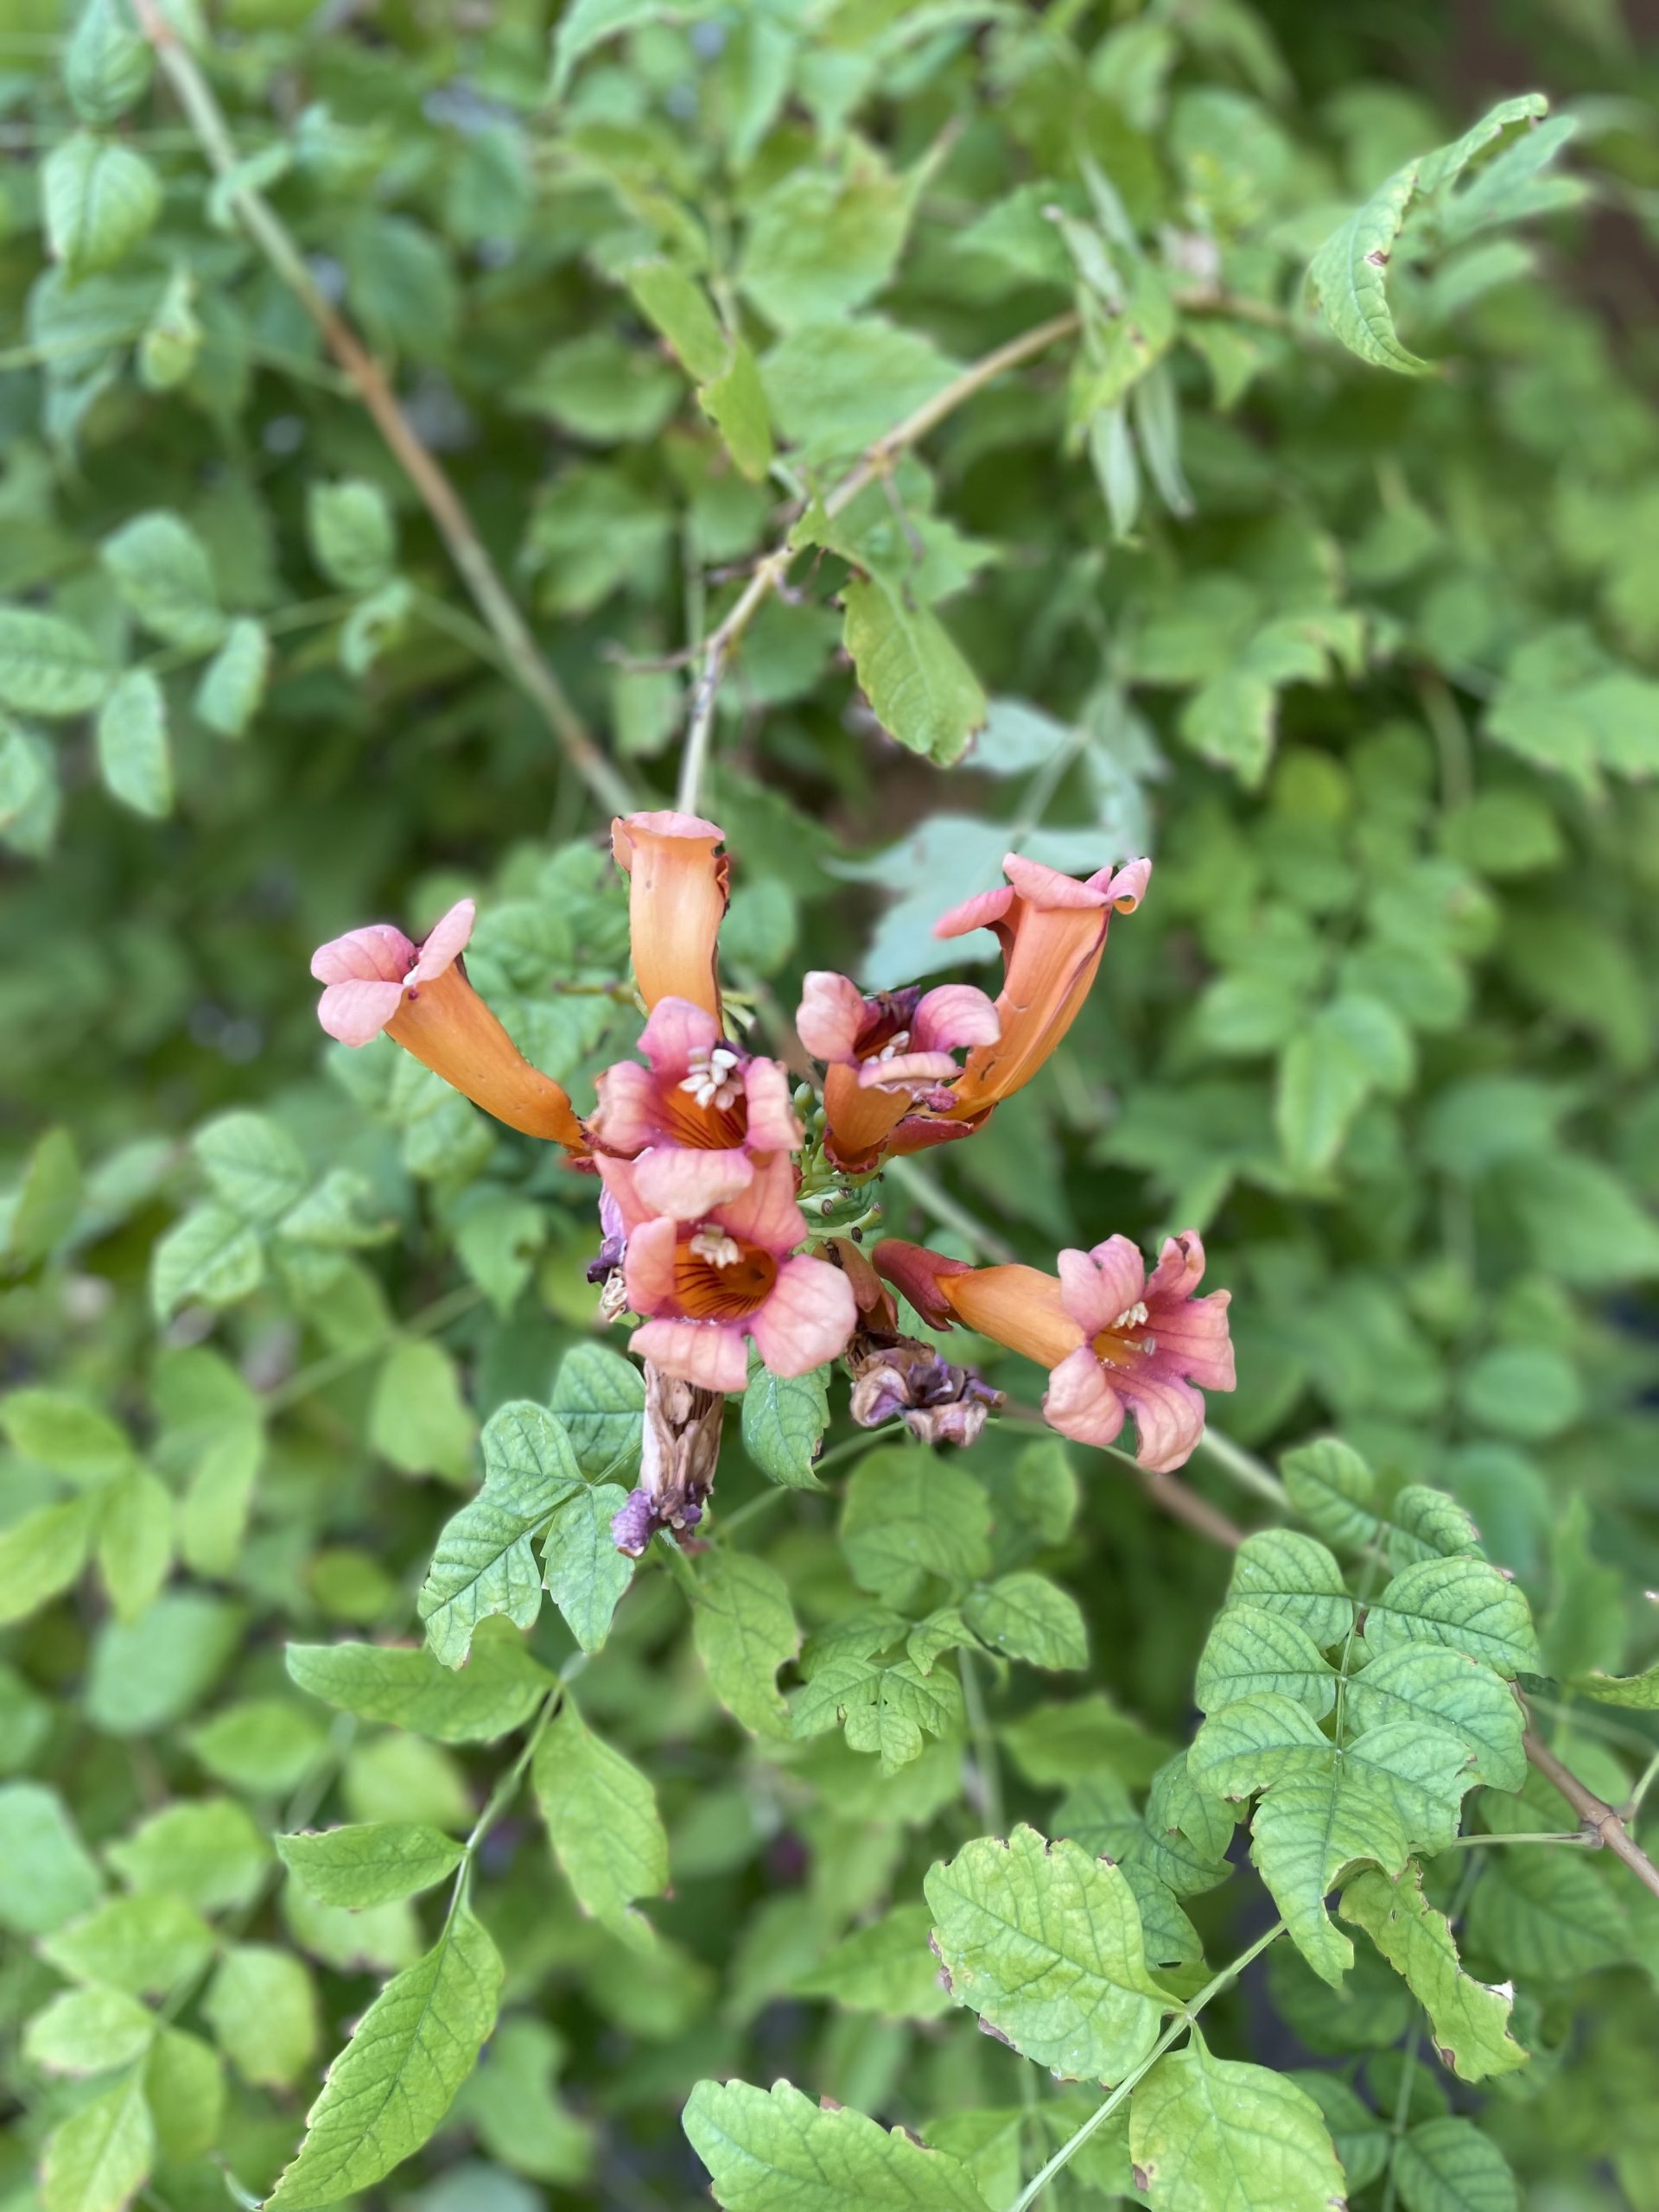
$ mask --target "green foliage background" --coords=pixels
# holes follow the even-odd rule
[[[1478,10],[853,0],[337,9],[269,0],[145,7],[164,71],[124,0],[11,0],[0,30],[0,1018],[6,1108],[0,1139],[0,1895],[3,2212],[257,2202],[311,2132],[276,2200],[496,2212],[573,2204],[737,2208],[1020,2207],[1060,2145],[1050,2207],[1658,2208],[1659,1901],[1630,1867],[1571,1840],[1579,1814],[1522,1753],[1518,1675],[1538,1738],[1636,1833],[1654,1769],[1659,944],[1659,420],[1653,409],[1654,62],[1608,1]],[[607,794],[671,804],[704,639],[800,517],[715,696],[702,792],[735,861],[726,967],[764,1019],[817,965],[883,987],[940,970],[933,916],[994,880],[1008,845],[1077,872],[1149,849],[1154,883],[1059,1058],[977,1138],[885,1185],[887,1225],[965,1257],[1199,1226],[1233,1306],[1241,1387],[1186,1483],[1254,1535],[1236,1560],[1109,1460],[1007,1421],[954,1458],[852,1431],[839,1390],[757,1382],[729,1422],[709,1549],[627,1570],[603,1535],[639,1452],[638,1373],[594,1325],[592,1190],[385,1046],[325,1048],[304,969],[314,944],[375,915],[420,929],[463,892],[481,900],[471,974],[532,1057],[574,1090],[632,1046],[625,901],[602,848]],[[340,305],[461,494],[463,570],[305,305]],[[491,1541],[504,1563],[457,1601],[429,1563]],[[470,593],[481,544],[535,634]],[[1034,331],[1010,373],[952,380]]]

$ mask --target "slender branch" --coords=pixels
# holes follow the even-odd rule
[[[1179,1520],[1211,1541],[1235,1551],[1244,1541],[1245,1530],[1173,1475],[1145,1468],[1132,1461],[1139,1484],[1153,1502],[1173,1517]],[[1114,1454],[1127,1459],[1128,1454]]]
[[[1655,1751],[1624,1806],[1620,1809],[1622,1818],[1629,1824],[1634,1824],[1649,1790],[1659,1774],[1659,1751]]]
[[[1018,1256],[1010,1244],[938,1185],[928,1171],[913,1158],[902,1156],[887,1160],[882,1169],[943,1225],[949,1228],[996,1262],[1012,1262]]]
[[[495,637],[520,687],[536,705],[568,758],[598,801],[609,810],[626,810],[632,802],[627,784],[588,731],[537,645],[527,621],[498,571],[450,478],[413,429],[382,368],[320,288],[299,246],[264,198],[241,177],[238,151],[216,98],[200,67],[155,0],[134,0],[137,19],[211,167],[226,185],[228,200],[252,241],[309,315],[425,505],[485,622]]]
[[[1274,1504],[1281,1512],[1288,1510],[1288,1500],[1283,1484],[1262,1459],[1211,1426],[1205,1426],[1198,1448],[1203,1451],[1238,1484]]]
[[[1655,1896],[1659,1897],[1659,1868],[1637,1843],[1615,1810],[1591,1791],[1529,1728],[1522,1738],[1529,1762],[1558,1789],[1579,1816],[1586,1838],[1614,1853]]]
[[[873,484],[888,476],[899,458],[979,391],[1078,330],[1080,316],[1070,311],[1020,334],[971,365],[872,444],[859,461],[825,497],[823,509],[831,521],[842,513]],[[784,582],[797,550],[787,536],[754,569],[744,590],[702,648],[702,667],[689,715],[676,803],[680,810],[696,813],[709,750],[716,695],[734,649],[766,600]]]
[[[1052,2179],[1068,2165],[1099,2127],[1122,2105],[1135,2088],[1180,2035],[1195,2024],[1199,2012],[1284,1932],[1284,1923],[1278,1921],[1205,1986],[1173,2018],[1146,2058],[1124,2080],[1041,2168],[1011,2205],[1009,2212],[1027,2212]]]
[[[297,1370],[263,1395],[262,1402],[267,1415],[279,1413],[378,1355],[400,1338],[433,1334],[480,1303],[484,1294],[474,1286],[463,1286],[436,1300],[408,1320],[332,1353]]]
[[[974,1764],[979,1784],[980,1811],[993,1835],[1003,1836],[1007,1832],[1007,1821],[998,1754],[983,1696],[983,1688],[973,1653],[965,1644],[957,1649],[958,1672]]]

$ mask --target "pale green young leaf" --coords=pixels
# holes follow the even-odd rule
[[[373,1822],[276,1836],[277,1854],[302,1888],[322,1903],[357,1909],[417,1894],[452,1874],[465,1855],[461,1846],[435,1827],[414,1822]]]
[[[890,735],[906,748],[946,767],[960,759],[973,734],[984,725],[988,709],[985,695],[971,668],[938,617],[878,577],[854,578],[846,587],[843,640],[874,714]]]
[[[592,2123],[575,2117],[557,2092],[557,2073],[566,2050],[555,2030],[539,2018],[521,2015],[504,2021],[491,2039],[482,2064],[464,2086],[456,2104],[456,2116],[474,2130],[482,2146],[493,2159],[534,2180],[570,2189],[589,2179],[594,2159],[594,2131]]]
[[[1344,2177],[1318,2105],[1303,2089],[1266,2067],[1215,2058],[1197,2036],[1188,2048],[1163,2056],[1135,2090],[1130,2102],[1130,2158],[1154,2212],[1338,2212],[1345,2202]]]
[[[1074,1598],[1045,1576],[1027,1570],[1010,1573],[971,1592],[963,1604],[965,1624],[988,1648],[1046,1669],[1077,1669],[1088,1666],[1088,1635],[1083,1614]]]
[[[560,16],[555,38],[550,96],[556,102],[563,99],[576,64],[591,50],[623,33],[658,20],[669,12],[667,0],[577,0]]]
[[[866,1454],[848,1482],[841,1522],[841,1544],[849,1568],[858,1585],[889,1604],[904,1605],[916,1593],[928,1573],[956,1584],[976,1580],[989,1569],[990,1508],[982,1486],[949,1461],[912,1448],[886,1446]]]
[[[156,2132],[143,2091],[143,2069],[138,2068],[75,2111],[54,2129],[47,2141],[42,2159],[40,2199],[43,2212],[122,2212],[149,2175],[156,2153]]]
[[[29,609],[0,606],[0,706],[49,719],[71,717],[95,708],[105,696],[113,674],[99,647],[83,629],[59,617]]]
[[[552,1421],[563,1433],[575,1459],[574,1471],[593,1482],[631,1483],[638,1465],[643,1427],[644,1385],[638,1366],[617,1353],[596,1344],[580,1344],[566,1353],[556,1375],[550,1402]],[[484,1439],[487,1470],[490,1466],[492,1421]]]
[[[22,2051],[29,2063],[48,2072],[76,2076],[97,2075],[136,2062],[147,2051],[158,2026],[156,2013],[137,1999],[114,1988],[97,1987],[61,1990],[25,2027]]]
[[[821,1488],[812,1465],[830,1418],[827,1368],[815,1370],[799,1377],[785,1377],[773,1375],[757,1357],[751,1358],[747,1386],[741,1398],[741,1426],[743,1446],[749,1458],[772,1482],[798,1489]]]
[[[1000,1732],[1021,1773],[1038,1786],[1063,1786],[1092,1769],[1106,1767],[1131,1786],[1149,1783],[1175,1748],[1116,1707],[1104,1693],[1094,1692],[1078,1699],[1037,1705],[1001,1726]]]
[[[1111,2083],[1119,2082],[1148,2055],[1167,2001],[1146,1967],[1139,1908],[1122,1870],[1090,1857],[1071,1840],[1048,1841],[1022,1823],[1007,1842],[988,1836],[967,1844],[953,1860],[931,1869],[925,1884],[938,1955],[950,1979],[951,1994],[1026,2056],[1058,2075]]]
[[[289,1675],[302,1689],[362,1719],[388,1723],[444,1743],[492,1741],[525,1723],[550,1688],[554,1678],[531,1656],[516,1633],[478,1637],[466,1667],[458,1672],[445,1668],[429,1650],[357,1643],[311,1645],[290,1643],[285,1650]]]
[[[1541,1662],[1526,1598],[1518,1587],[1484,1560],[1460,1555],[1426,1559],[1396,1575],[1368,1608],[1364,1640],[1372,1651],[1383,1652],[1409,1642],[1433,1641],[1487,1662],[1504,1675],[1539,1670]]]
[[[211,557],[201,538],[180,516],[168,510],[156,510],[137,516],[102,542],[99,558],[122,600],[145,628],[168,643],[189,651],[208,652],[220,642],[226,626],[219,603]]]
[[[1296,1531],[1269,1529],[1248,1536],[1236,1553],[1229,1592],[1229,1603],[1243,1599],[1259,1611],[1293,1620],[1321,1649],[1332,1647],[1347,1634],[1353,1622],[1353,1601],[1347,1592],[1338,1561],[1322,1543]]]
[[[730,365],[724,372],[700,389],[697,397],[701,409],[715,425],[741,474],[753,482],[764,481],[772,461],[773,444],[765,388],[753,355],[747,343],[740,339],[734,341]]]
[[[1324,1902],[1344,1868],[1357,1861],[1373,1861],[1392,1873],[1404,1866],[1411,1839],[1389,1795],[1350,1765],[1338,1764],[1329,1746],[1321,1768],[1308,1760],[1302,1771],[1274,1783],[1259,1802],[1253,1819],[1251,1855],[1303,1957],[1322,1979],[1338,1987],[1354,1955],[1351,1944],[1331,1923]]]
[[[1490,1666],[1467,1654],[1432,1643],[1406,1643],[1376,1658],[1349,1681],[1345,1714],[1351,1730],[1364,1732],[1394,1722],[1428,1723],[1459,1738],[1473,1755],[1472,1778],[1503,1790],[1518,1790],[1524,1783],[1528,1770],[1522,1744],[1525,1716],[1510,1688]]]
[[[1513,2174],[1497,2145],[1471,2120],[1446,2115],[1413,2127],[1401,2141],[1395,2162],[1395,2176],[1404,2212],[1519,2212],[1522,2198]]]
[[[632,1580],[636,1561],[618,1550],[612,1535],[612,1522],[629,1493],[616,1484],[603,1484],[569,1492],[556,1507],[542,1539],[546,1586],[582,1650],[596,1650],[605,1643],[617,1605]]]
[[[697,385],[707,384],[722,373],[729,364],[729,342],[700,283],[683,270],[662,257],[634,262],[623,271],[624,280],[637,307],[670,346],[688,374]]]
[[[658,1895],[668,1886],[668,1845],[652,1783],[639,1770],[588,1729],[568,1697],[537,1747],[531,1771],[533,1785],[556,1856],[583,1910],[636,1948],[649,1947],[656,1934],[649,1921],[635,1909],[635,1900]]]
[[[941,1982],[938,1961],[930,1947],[931,1919],[928,1905],[920,1903],[899,1905],[881,1918],[842,1938],[793,1984],[794,1994],[830,1999],[842,2007],[874,2012],[885,2018],[923,2020],[939,2018],[951,2010],[951,1999]]]
[[[0,1625],[28,1618],[67,1588],[79,1577],[91,1550],[100,1504],[96,1494],[87,1494],[29,1513],[0,1533]]]
[[[211,1912],[247,1904],[257,1893],[272,1855],[264,1832],[239,1802],[227,1797],[207,1797],[167,1806],[142,1821],[127,1839],[106,1846],[105,1856],[119,1878],[133,1891],[169,1891],[184,1897],[201,1911]]]
[[[202,2011],[219,2045],[242,2078],[254,2086],[290,2090],[309,2070],[321,2042],[321,2024],[315,1987],[309,1969],[293,1953],[270,1943],[236,1943],[226,1949],[203,2000]]]
[[[743,1726],[761,1737],[788,1738],[791,1713],[775,1683],[779,1668],[798,1654],[801,1640],[785,1582],[775,1570],[754,1554],[721,1549],[703,1561],[699,1576],[700,1598],[692,1619],[695,1644],[715,1695]]]
[[[98,714],[95,738],[99,773],[111,795],[136,813],[151,819],[162,819],[173,810],[174,779],[164,696],[156,677],[147,669],[136,668],[124,673],[111,688]]]
[[[93,1908],[104,1891],[102,1877],[82,1842],[71,1814],[56,1791],[35,1781],[16,1780],[0,1786],[0,1925],[28,1937],[48,1934]]]
[[[874,153],[861,149],[851,156],[839,176],[807,165],[785,174],[755,206],[738,280],[753,303],[777,327],[787,329],[804,321],[830,321],[866,304],[889,281],[903,250],[916,195],[928,163],[903,176],[890,173]]]
[[[110,1986],[134,1995],[163,1995],[198,1971],[212,1954],[213,1931],[185,1899],[166,1891],[112,1898],[43,1939],[41,1955],[68,1979],[88,1984]]]
[[[404,1337],[393,1343],[379,1369],[370,1407],[369,1433],[372,1446],[398,1471],[408,1475],[435,1474],[457,1484],[467,1478],[478,1428],[466,1403],[457,1363],[447,1349],[431,1338]]]
[[[168,1319],[186,1302],[197,1301],[211,1306],[230,1305],[258,1287],[266,1269],[264,1249],[257,1231],[226,1206],[210,1201],[193,1208],[156,1242],[151,1258],[151,1298],[158,1319]]]
[[[391,1981],[365,2013],[307,2116],[306,2138],[267,2202],[284,2212],[330,2204],[371,2187],[422,2145],[438,2127],[494,2024],[504,1969],[494,1943],[464,1904],[453,1910],[434,1948]]]
[[[1446,1492],[1414,1483],[1401,1489],[1390,1510],[1388,1548],[1390,1563],[1399,1569],[1428,1558],[1482,1554],[1478,1534],[1466,1510]]]
[[[822,1657],[810,1644],[802,1662],[807,1681],[791,1701],[791,1734],[798,1739],[810,1738],[842,1723],[850,1749],[878,1754],[883,1775],[892,1775],[921,1754],[925,1734],[946,1739],[958,1732],[963,1707],[957,1680],[944,1668],[922,1669],[909,1656],[887,1663],[873,1655],[893,1637],[883,1630],[866,1645],[865,1638],[841,1639]]]
[[[175,1507],[172,1495],[161,1479],[146,1468],[135,1465],[99,1492],[97,1554],[99,1573],[117,1619],[131,1623],[146,1611],[164,1584],[173,1560]]]
[[[1253,1604],[1230,1603],[1216,1619],[1199,1658],[1193,1695],[1200,1710],[1209,1713],[1233,1700],[1268,1692],[1288,1697],[1319,1719],[1330,1712],[1335,1704],[1337,1675],[1314,1642],[1294,1618],[1262,1611]]]
[[[943,2152],[924,2149],[900,2129],[887,2131],[851,2108],[825,2109],[784,2080],[767,2092],[743,2082],[698,2082],[684,2108],[683,2125],[693,2148],[710,2174],[715,2201],[728,2212],[772,2212],[785,2203],[792,2212],[986,2212],[985,2202],[964,2166]]]
[[[156,2130],[159,2158],[169,2164],[186,2164],[203,2157],[218,2139],[226,2095],[223,2063],[217,2050],[199,2035],[162,2025],[151,2049],[143,2069],[144,2094]]]
[[[362,480],[350,479],[334,483],[314,482],[308,487],[306,513],[307,533],[314,559],[330,581],[348,592],[371,592],[385,583],[391,575],[397,555],[397,529],[388,502],[378,486]]]
[[[197,719],[222,737],[238,738],[245,734],[264,696],[271,664],[271,644],[263,624],[245,615],[232,620],[217,652],[204,669],[194,692],[193,704]]]
[[[1372,1869],[1363,1872],[1343,1889],[1339,1909],[1344,1918],[1363,1928],[1382,1955],[1400,1973],[1428,2014],[1434,2045],[1443,2063],[1465,2081],[1478,2081],[1526,2064],[1529,2054],[1509,2033],[1513,1991],[1489,1986],[1465,1972],[1446,1916],[1435,1910],[1423,1895],[1421,1869],[1413,1865],[1394,1881]]]
[[[136,24],[129,0],[86,0],[62,54],[61,69],[65,89],[79,118],[89,124],[107,125],[115,122],[141,99],[149,84],[154,67],[154,51]]]
[[[1620,1963],[1631,1955],[1630,1928],[1621,1899],[1598,1869],[1576,1851],[1517,1848],[1493,1853],[1471,1900],[1465,1926],[1468,1944],[1482,1959],[1492,1961],[1507,1974],[1548,1985],[1565,1985],[1586,1973]]]
[[[1381,1524],[1375,1510],[1376,1483],[1371,1470],[1357,1452],[1334,1437],[1327,1436],[1285,1453],[1280,1464],[1292,1506],[1322,1536],[1346,1551],[1360,1551],[1375,1540]]]
[[[263,1799],[283,1795],[294,1789],[315,1764],[326,1742],[326,1729],[315,1711],[298,1699],[275,1697],[237,1700],[186,1732],[189,1747],[210,1774],[232,1786]]]
[[[268,1226],[289,1211],[304,1194],[310,1177],[299,1147],[280,1124],[264,1114],[237,1109],[210,1120],[196,1133],[192,1147],[217,1198],[246,1222]]]
[[[48,1388],[28,1386],[9,1392],[0,1402],[0,1427],[17,1453],[81,1486],[105,1484],[129,1470],[134,1463],[134,1447],[124,1429],[112,1419],[77,1397]]]
[[[1303,1180],[1319,1179],[1331,1169],[1372,1085],[1372,1072],[1330,1007],[1321,1010],[1293,1036],[1281,1056],[1274,1104],[1274,1119],[1285,1161],[1293,1172]]]
[[[160,179],[149,162],[126,143],[81,130],[59,143],[42,164],[40,179],[43,219],[49,250],[72,281],[113,266],[153,228],[162,198]]]
[[[1593,1700],[1640,1711],[1659,1710],[1659,1662],[1636,1675],[1618,1677],[1594,1670],[1572,1677],[1571,1687],[1575,1693]]]

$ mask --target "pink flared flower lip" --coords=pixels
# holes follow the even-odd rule
[[[866,996],[850,979],[834,971],[810,971],[804,980],[803,995],[796,1020],[797,1033],[810,1055],[827,1065],[859,1065],[861,1083],[895,1081],[890,1061],[886,1077],[868,1072],[878,1063],[858,1059],[858,1039],[879,1009],[876,1001]],[[913,1079],[939,1080],[957,1071],[949,1055],[960,1049],[997,1040],[1001,1020],[992,999],[976,986],[950,982],[921,995],[908,1025],[911,1052],[899,1058],[924,1058],[932,1065]]]
[[[447,973],[469,942],[477,913],[474,900],[463,898],[446,912],[418,946],[391,924],[365,925],[320,946],[311,958],[310,973],[325,986],[317,1008],[321,1025],[335,1040],[354,1047],[366,1045],[391,1021],[407,993]]]
[[[1111,907],[1121,912],[1133,912],[1143,899],[1153,865],[1148,858],[1135,858],[1118,867],[1108,866],[1083,881],[1044,864],[1011,852],[1001,863],[1007,880],[1004,886],[982,893],[950,909],[935,923],[933,934],[945,939],[994,925],[1006,918],[1017,896],[1036,909]]]

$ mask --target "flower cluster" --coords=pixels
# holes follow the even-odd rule
[[[718,936],[728,899],[729,868],[719,826],[688,813],[637,813],[613,824],[613,854],[629,881],[632,969],[646,1015],[637,1058],[599,1076],[594,1109],[584,1120],[561,1084],[529,1065],[467,981],[463,957],[474,908],[461,901],[418,946],[389,925],[370,925],[323,945],[313,959],[323,1028],[345,1045],[362,1046],[382,1031],[499,1121],[556,1143],[600,1181],[601,1313],[632,1313],[656,1419],[643,1485],[618,1518],[617,1542],[637,1553],[658,1527],[691,1528],[702,1516],[726,1395],[746,1388],[752,1351],[774,1376],[797,1377],[843,1357],[853,1377],[853,1417],[867,1427],[898,1418],[927,1442],[972,1443],[1001,1396],[931,1346],[902,1332],[893,1286],[936,1331],[961,1324],[1049,1370],[1044,1414],[1060,1433],[1090,1445],[1109,1445],[1133,1413],[1141,1464],[1166,1471],[1185,1460],[1204,1427],[1202,1391],[1234,1386],[1225,1292],[1198,1296],[1205,1255],[1196,1233],[1169,1238],[1152,1274],[1125,1237],[1058,1255],[1056,1275],[1021,1264],[975,1268],[893,1238],[861,1250],[862,1228],[814,1235],[800,1197],[870,1187],[887,1158],[969,1137],[1041,1068],[1074,1022],[1099,968],[1112,916],[1138,906],[1151,870],[1144,859],[1079,881],[1017,855],[1005,860],[1006,885],[953,908],[936,926],[944,939],[989,928],[1003,951],[1002,986],[995,1000],[964,983],[867,995],[847,976],[822,969],[806,975],[796,1030],[822,1079],[798,1088],[782,1060],[750,1052],[728,1029],[718,974]]]

